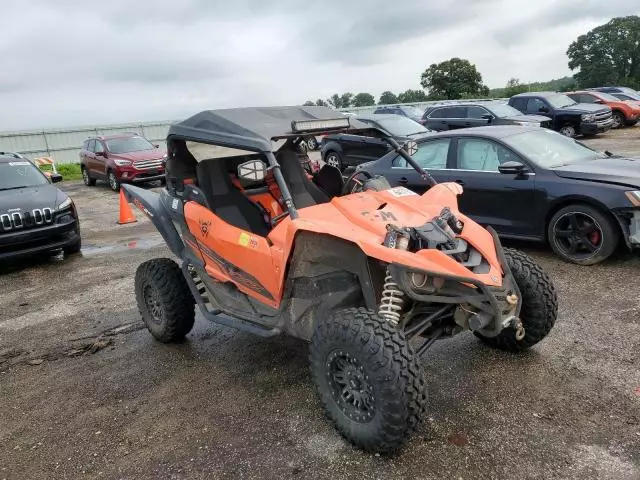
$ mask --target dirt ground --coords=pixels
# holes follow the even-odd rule
[[[490,350],[468,334],[437,343],[421,360],[429,386],[429,413],[424,426],[400,454],[392,457],[367,455],[347,445],[323,416],[311,386],[305,344],[289,338],[261,339],[198,319],[184,344],[166,345],[155,342],[141,324],[135,304],[133,282],[136,266],[147,259],[171,255],[150,223],[141,215],[137,224],[117,226],[117,197],[103,183],[91,189],[75,183],[62,186],[76,200],[81,216],[84,246],[81,256],[5,268],[0,281],[0,479],[87,478],[168,478],[539,479],[640,479],[640,301],[638,296],[640,255],[622,252],[600,266],[580,267],[561,262],[542,246],[516,244],[535,257],[552,276],[561,297],[558,323],[548,338],[529,352],[516,356]],[[640,157],[640,128],[631,128],[587,141],[599,148]]]

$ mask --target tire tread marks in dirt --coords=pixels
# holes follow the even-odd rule
[[[136,297],[140,313],[147,328],[156,339],[164,343],[179,341],[183,339],[193,328],[195,317],[195,302],[180,268],[173,260],[166,258],[159,258],[150,260],[141,264],[136,271],[135,282]],[[144,301],[143,293],[146,286],[150,286],[156,291],[163,308],[163,318],[160,324],[154,323]]]
[[[344,437],[365,451],[390,453],[402,446],[410,435],[418,426],[426,411],[426,385],[416,358],[403,333],[390,325],[375,313],[363,308],[350,308],[337,311],[328,319],[318,323],[311,342],[310,353],[311,373],[321,402],[328,417]],[[328,355],[336,349],[347,350],[362,362],[373,383],[376,397],[376,414],[370,422],[363,424],[351,421],[340,409],[333,398],[326,376],[326,363]]]
[[[496,337],[484,337],[478,334],[476,335],[491,347],[513,352],[523,351],[536,344],[546,337],[553,327],[557,318],[558,302],[556,290],[551,280],[538,264],[529,256],[515,249],[505,248],[504,252],[508,265],[521,292],[522,298],[522,306],[520,317],[525,329],[525,337],[519,342],[515,336],[515,329],[511,327],[505,329]]]

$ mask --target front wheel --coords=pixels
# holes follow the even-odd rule
[[[538,264],[529,256],[514,249],[504,249],[507,264],[520,291],[522,304],[520,314],[520,319],[525,331],[524,337],[519,339],[513,326],[506,328],[496,337],[485,337],[477,333],[476,334],[482,341],[492,347],[508,351],[516,352],[525,350],[536,344],[546,337],[553,327],[557,317],[558,304],[556,290],[551,280]]]
[[[325,163],[340,170],[342,172],[343,168],[341,155],[338,152],[330,151],[325,155]]]
[[[311,373],[321,402],[328,417],[347,440],[366,451],[386,453],[395,451],[403,444],[418,425],[426,409],[426,386],[413,351],[401,331],[394,328],[376,314],[363,308],[352,308],[336,311],[329,319],[318,324],[312,338],[310,352]]]
[[[164,258],[150,260],[141,264],[136,271],[135,280],[135,294],[139,310],[146,327],[157,341],[165,343],[180,341],[190,332],[194,324],[195,314],[195,302],[188,285],[179,266],[172,260]]]
[[[565,124],[567,125],[564,125],[560,128],[559,133],[570,138],[574,138],[577,134],[576,130],[574,126],[569,124]]]
[[[113,171],[109,171],[108,174],[108,182],[111,189],[115,192],[119,192],[120,188],[120,182]]]
[[[615,251],[619,240],[619,233],[614,221],[593,207],[586,205],[577,204],[565,207],[556,212],[551,219],[548,226],[548,240],[554,252],[565,260],[580,265],[593,265],[606,259]]]

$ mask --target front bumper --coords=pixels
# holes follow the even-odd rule
[[[611,129],[613,125],[613,120],[614,119],[610,118],[605,121],[601,122],[581,122],[580,127],[580,133],[584,135],[594,135],[598,133],[602,133],[607,131]]]
[[[130,167],[121,167],[117,169],[116,174],[120,182],[139,183],[160,180],[165,178],[165,168],[163,167],[148,169],[139,169],[132,166]]]
[[[491,233],[501,267],[503,271],[502,286],[498,287],[488,286],[474,278],[470,278],[444,275],[438,272],[428,272],[420,270],[414,270],[401,264],[390,264],[389,268],[394,280],[402,291],[413,300],[417,302],[434,303],[441,303],[455,305],[470,305],[475,309],[477,314],[488,320],[482,327],[474,330],[486,337],[495,337],[504,329],[508,327],[519,317],[522,304],[521,293],[506,261],[503,248],[495,231],[490,227],[486,229]],[[425,274],[431,278],[443,279],[444,283],[436,292],[421,292],[410,283],[408,274],[415,273]],[[518,303],[512,304],[507,299],[512,295],[516,295]]]
[[[57,217],[54,224],[22,231],[7,233],[0,235],[0,261],[31,256],[37,254],[57,251],[76,244],[80,239],[80,232],[78,219],[70,214],[66,215],[62,214]]]

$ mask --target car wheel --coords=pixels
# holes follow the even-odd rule
[[[329,151],[325,156],[325,162],[326,164],[339,169],[341,171],[343,170],[342,161],[342,159],[339,153],[333,151]]]
[[[335,311],[330,318],[320,320],[314,331],[310,348],[310,364],[313,381],[327,416],[345,438],[358,447],[367,451],[388,453],[397,450],[417,427],[426,410],[426,385],[415,354],[402,332],[374,313],[363,308],[352,308]]]
[[[569,124],[565,124],[567,125],[564,125],[560,128],[559,133],[570,138],[574,138],[576,135],[576,130],[574,126]]]
[[[88,170],[84,167],[81,170],[83,181],[86,186],[94,186],[96,182],[96,180],[90,177]]]
[[[195,302],[181,269],[173,260],[165,258],[156,258],[143,263],[138,267],[135,277],[135,292],[137,304],[144,323],[154,338],[163,343],[173,342],[182,340],[193,328],[195,316]]]
[[[308,151],[313,151],[317,149],[318,145],[317,139],[316,138],[312,136],[313,137],[309,137],[306,142],[307,144]]]
[[[520,315],[521,321],[524,328],[524,336],[520,337],[513,326],[503,329],[497,337],[487,337],[474,332],[484,343],[494,348],[514,352],[526,350],[539,342],[547,336],[555,324],[557,317],[558,303],[556,290],[551,280],[541,267],[530,257],[515,249],[504,248],[506,262],[520,291],[522,304]]]
[[[109,171],[108,174],[108,182],[111,189],[115,192],[119,192],[120,188],[120,182],[113,171]]]
[[[567,261],[581,265],[593,265],[606,259],[615,251],[619,240],[619,231],[613,219],[594,208],[587,205],[576,204],[565,207],[554,214],[548,226],[548,240],[554,252]]]
[[[614,112],[613,111],[612,118],[613,121],[611,129],[617,129],[622,127],[625,125],[626,119],[623,113],[621,112],[616,112],[618,111]]]

